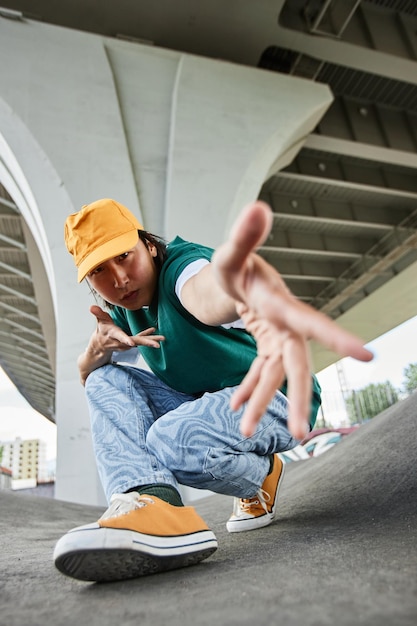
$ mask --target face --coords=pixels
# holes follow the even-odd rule
[[[139,240],[135,247],[114,258],[104,262],[92,270],[87,276],[90,285],[102,298],[111,304],[130,310],[136,310],[151,303],[156,288],[158,277],[158,272],[153,259],[157,256],[156,247],[151,244],[146,244]]]

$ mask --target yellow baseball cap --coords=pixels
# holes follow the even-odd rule
[[[143,226],[127,208],[114,200],[105,198],[98,200],[90,204],[83,206],[79,212],[69,215],[65,224],[65,241],[68,251],[73,255],[75,264],[78,269],[78,282],[82,281],[89,272],[102,263],[127,251],[135,246],[138,241],[138,230],[143,230]]]

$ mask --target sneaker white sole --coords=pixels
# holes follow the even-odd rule
[[[55,547],[53,558],[57,569],[62,573],[78,580],[104,582],[128,579],[196,564],[210,556],[217,548],[216,536],[210,531],[203,531],[183,536],[167,537],[145,535],[134,531],[101,527],[95,523],[71,530],[58,541]]]
[[[261,516],[248,518],[238,518],[238,517],[229,519],[227,523],[226,522],[226,527],[229,533],[246,531],[253,530],[264,527],[270,524],[274,520],[275,516],[275,512],[269,514],[265,514]]]
[[[283,464],[280,477],[276,488],[274,505],[271,512],[255,517],[256,516],[246,516],[236,517],[232,515],[226,523],[226,527],[229,533],[248,531],[253,530],[267,526],[273,522],[276,514],[279,490],[283,480],[285,467],[285,464]]]

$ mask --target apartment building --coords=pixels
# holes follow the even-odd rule
[[[12,488],[16,489],[33,487],[40,483],[48,481],[48,475],[46,459],[46,444],[38,439],[32,439],[24,440],[17,438],[13,441],[1,442],[0,445],[3,449],[2,458],[2,466],[11,470],[12,474]]]

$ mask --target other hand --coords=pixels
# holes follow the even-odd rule
[[[89,310],[95,317],[97,321],[97,328],[91,340],[96,347],[103,351],[125,351],[137,346],[143,346],[156,348],[160,348],[160,342],[166,339],[161,335],[155,335],[155,328],[151,327],[135,335],[131,336],[127,335],[123,330],[116,325],[109,314],[101,309],[98,305],[92,305]]]

